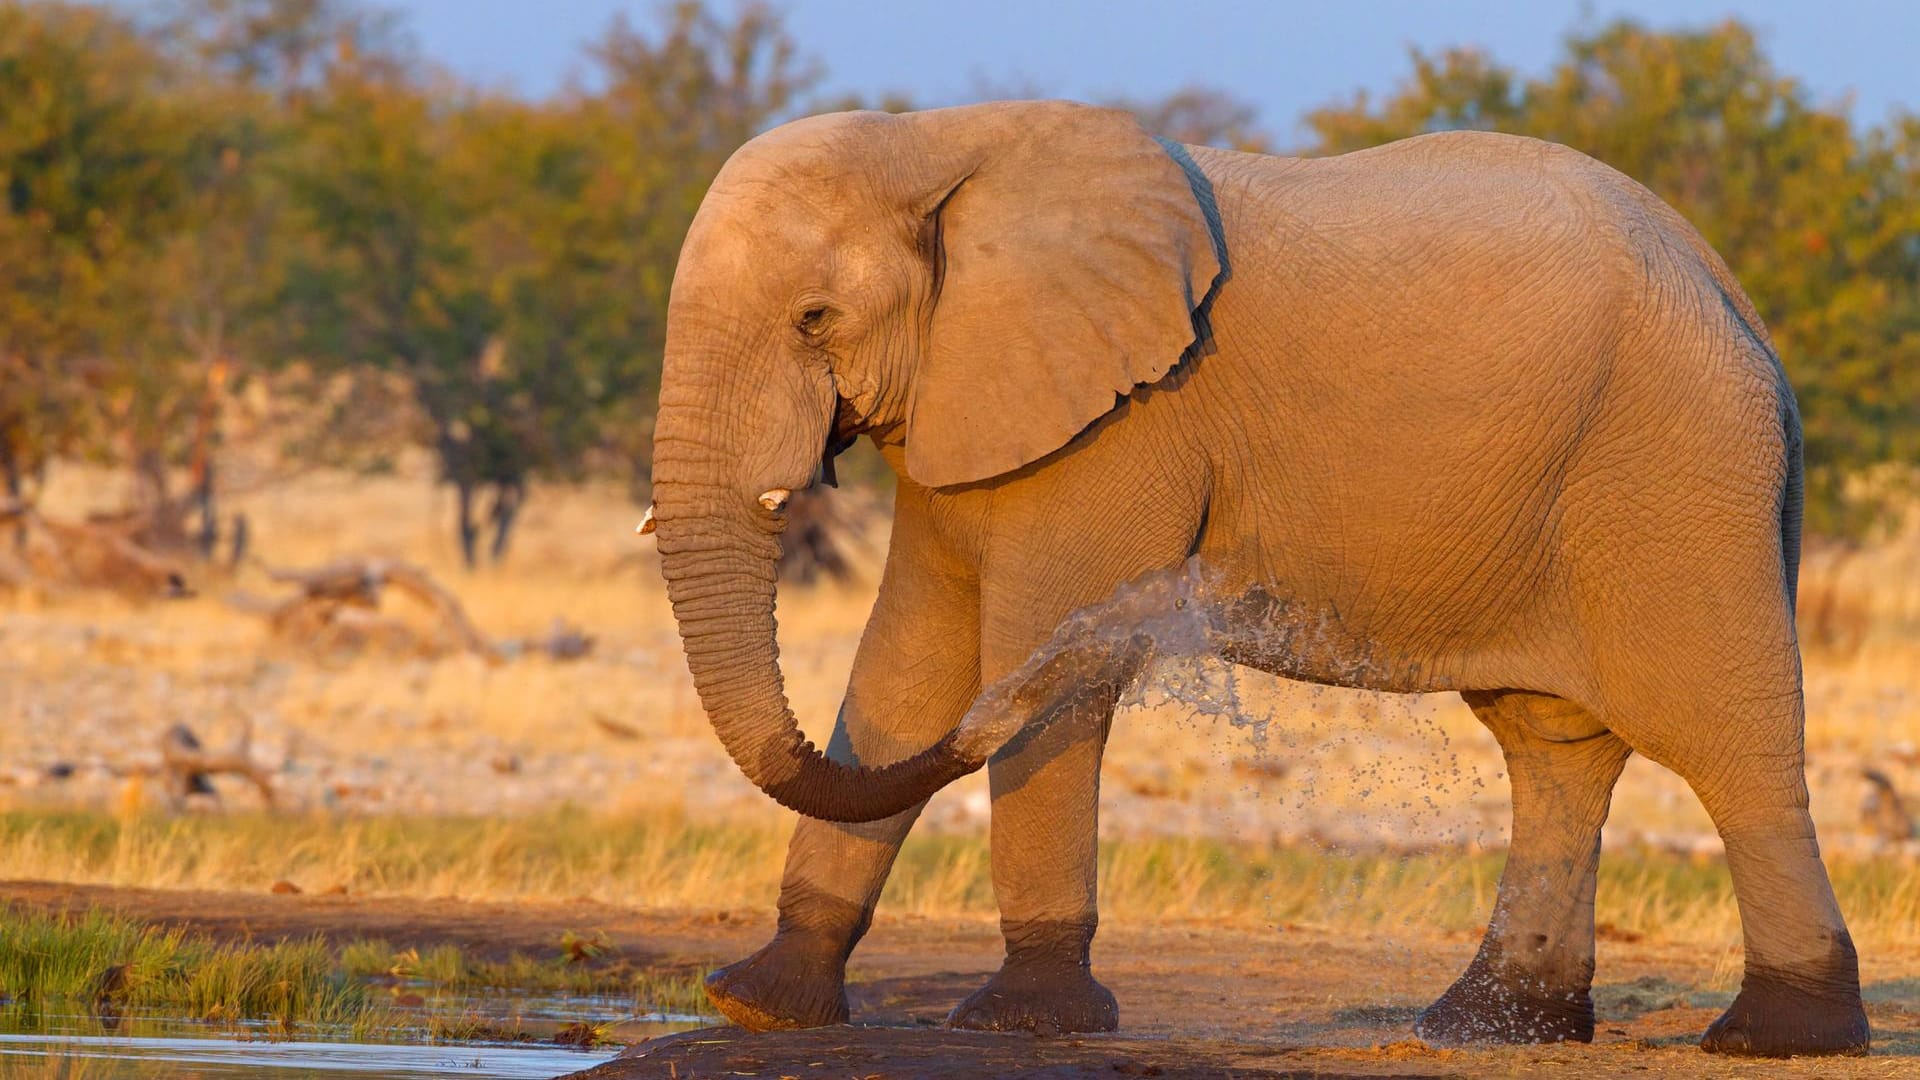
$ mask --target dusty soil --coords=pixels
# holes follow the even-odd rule
[[[1620,1075],[1885,1077],[1920,1076],[1920,978],[1920,953],[1867,957],[1864,970],[1877,1046],[1872,1058],[1765,1063],[1727,1061],[1702,1055],[1693,1045],[1727,995],[1704,990],[1727,959],[1706,948],[1603,939],[1596,992],[1602,1027],[1594,1045],[1435,1052],[1410,1041],[1410,1019],[1461,970],[1476,945],[1472,935],[1363,940],[1317,928],[1176,923],[1107,925],[1095,945],[1095,969],[1121,1001],[1123,1035],[1045,1039],[949,1032],[938,1026],[947,1011],[996,968],[1001,943],[992,920],[888,917],[883,913],[852,961],[854,1027],[762,1035],[716,1028],[652,1040],[585,1074],[599,1079],[714,1075],[819,1076],[1451,1076]],[[480,955],[549,951],[566,931],[603,932],[626,960],[664,970],[702,970],[750,951],[770,934],[770,911],[647,912],[584,901],[539,904],[131,890],[28,882],[0,883],[0,901],[51,911],[100,907],[225,938],[268,940],[319,933],[333,938],[382,937],[401,947],[453,943]]]

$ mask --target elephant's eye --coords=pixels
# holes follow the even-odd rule
[[[806,337],[817,337],[825,331],[830,321],[831,311],[824,305],[813,305],[801,311],[795,320],[795,326]]]

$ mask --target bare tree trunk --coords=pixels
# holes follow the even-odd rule
[[[237,570],[247,558],[250,541],[250,523],[246,514],[239,513],[234,515],[230,532],[229,566]]]
[[[468,570],[476,569],[477,563],[478,527],[473,517],[474,486],[470,480],[460,477],[455,480],[457,495],[457,528],[464,564]]]
[[[471,446],[466,435],[458,430],[456,423],[437,399],[423,396],[422,401],[430,415],[435,417],[437,432],[436,443],[444,480],[454,485],[456,492],[456,531],[465,567],[471,571],[477,567],[478,528],[475,518],[476,479]]]
[[[523,483],[516,481],[496,485],[494,499],[490,516],[494,530],[490,551],[490,559],[496,564],[503,561],[509,545],[511,533],[525,498],[525,487]]]
[[[134,469],[136,486],[133,501],[136,510],[149,515],[157,528],[172,501],[166,463],[160,451],[152,447],[142,447],[136,451]]]
[[[218,519],[216,510],[214,481],[215,469],[210,460],[202,464],[192,497],[199,514],[200,522],[195,538],[195,547],[201,561],[212,561],[217,548],[219,537]]]
[[[215,442],[218,436],[220,397],[228,379],[229,365],[227,361],[216,357],[208,362],[204,391],[197,411],[190,463],[191,490],[189,497],[201,520],[195,536],[195,548],[201,561],[211,561],[217,548],[219,534],[215,495]]]
[[[9,433],[0,432],[0,465],[4,470],[4,479],[9,509],[23,506],[23,481],[17,457]],[[24,516],[15,519],[13,527],[13,540],[16,551],[24,552],[27,542],[27,532]]]

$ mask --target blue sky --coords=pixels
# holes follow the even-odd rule
[[[1879,123],[1897,103],[1920,110],[1920,0],[1799,0],[1541,0],[1531,3],[1488,0],[1321,0],[1307,3],[1207,0],[1149,3],[1142,0],[956,0],[938,4],[907,0],[778,0],[804,50],[825,64],[829,89],[875,95],[893,89],[930,104],[976,97],[982,88],[1029,90],[1060,97],[1156,96],[1192,82],[1221,87],[1260,106],[1266,126],[1291,140],[1300,112],[1357,90],[1388,92],[1407,71],[1407,47],[1474,43],[1530,73],[1548,66],[1567,30],[1627,14],[1660,26],[1703,24],[1736,14],[1756,26],[1776,63],[1827,102],[1852,93],[1856,120]],[[620,12],[647,26],[659,10],[651,0],[392,0],[424,54],[467,78],[532,94],[550,93],[580,68],[580,48]]]

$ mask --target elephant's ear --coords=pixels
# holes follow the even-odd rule
[[[943,166],[927,185],[922,247],[933,262],[936,297],[913,388],[906,434],[906,465],[914,481],[934,487],[979,481],[1020,468],[1060,448],[1137,386],[1162,379],[1197,339],[1195,312],[1221,272],[1212,233],[1185,169],[1126,112],[1061,102],[988,104],[907,115],[927,158]]]

